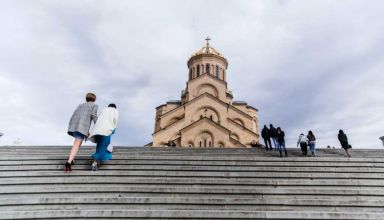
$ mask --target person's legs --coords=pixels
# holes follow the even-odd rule
[[[316,144],[314,142],[313,147],[313,156],[316,156]]]
[[[309,146],[311,153],[312,156],[314,156],[314,150],[312,142],[311,144],[310,142]]]
[[[267,141],[265,138],[263,138],[265,143],[266,150],[268,150],[268,146]]]
[[[307,156],[308,152],[308,144],[306,143],[302,144],[304,145],[304,152],[303,150],[304,156]]]
[[[269,147],[271,151],[273,149],[272,146],[270,138],[268,138],[267,141],[268,144],[269,142]]]
[[[277,143],[277,148],[279,152],[280,156],[281,158],[282,156],[282,143],[278,142]]]
[[[274,137],[273,137],[271,138],[273,143],[274,143],[274,147],[276,151],[278,147],[277,145],[276,140]]]
[[[302,153],[303,156],[306,155],[306,148],[305,150],[306,146],[305,143],[300,143],[300,146]]]
[[[75,138],[72,148],[70,152],[70,154],[67,162],[70,163],[73,161],[78,152],[83,140],[81,139]]]
[[[287,150],[285,146],[285,141],[284,143],[283,141],[282,146],[284,150],[286,158],[288,154],[287,151]]]
[[[349,149],[347,148],[345,148],[346,153],[348,157],[352,157],[351,156],[349,152]]]
[[[96,152],[92,155],[92,157],[94,160],[94,162],[92,164],[92,170],[95,171],[100,167],[101,163],[101,161],[109,160],[112,158],[110,153],[107,152],[108,145],[109,145],[111,141],[111,137],[110,136],[106,136],[96,135],[95,137],[97,144],[96,148]]]

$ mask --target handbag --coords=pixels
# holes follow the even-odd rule
[[[114,152],[113,151],[113,145],[111,144],[109,144],[107,148],[107,151],[110,153]]]

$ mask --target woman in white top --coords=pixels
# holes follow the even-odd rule
[[[118,111],[115,104],[109,104],[107,108],[104,108],[98,117],[98,119],[91,131],[90,135],[89,140],[97,144],[96,151],[91,157],[95,160],[92,164],[92,170],[97,170],[99,165],[101,161],[106,161],[112,159],[112,150],[107,148],[111,142],[111,137],[115,132],[117,126],[118,116]]]

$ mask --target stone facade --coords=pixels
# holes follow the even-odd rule
[[[188,147],[249,147],[252,141],[259,142],[258,125],[258,110],[245,102],[239,101],[233,101],[233,96],[227,87],[227,71],[228,63],[226,58],[209,44],[208,39],[206,45],[191,56],[187,63],[189,71],[186,89],[182,91],[181,100],[174,101],[170,101],[156,108],[156,115],[152,146],[156,147],[165,146],[172,142],[177,146]]]

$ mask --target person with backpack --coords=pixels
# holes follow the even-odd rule
[[[271,140],[272,138],[272,142],[274,143],[275,150],[279,150],[278,149],[276,138],[276,134],[277,132],[275,127],[271,124],[270,125],[270,130],[269,128],[270,136],[269,134],[270,138]]]
[[[316,157],[316,147],[315,149],[316,143],[316,139],[312,131],[310,131],[312,130],[308,131],[308,135],[307,136],[308,140],[308,144],[311,151],[311,155],[314,157]]]
[[[90,135],[89,140],[97,144],[96,151],[92,156],[94,160],[92,164],[92,171],[97,171],[102,161],[112,160],[112,154],[113,148],[111,144],[110,146],[111,141],[111,137],[115,132],[117,125],[119,113],[117,109],[115,104],[112,103],[107,106],[109,107],[103,109],[99,116],[97,121],[93,127]]]
[[[280,155],[281,158],[282,156],[282,151],[284,150],[286,158],[287,156],[287,150],[285,146],[285,135],[284,130],[283,132],[279,126],[276,131],[277,131],[276,136],[277,140],[277,144]]]
[[[298,147],[300,143],[300,146],[302,153],[303,156],[307,156],[307,150],[308,142],[308,138],[302,133],[301,133],[298,140],[297,144],[297,148]]]
[[[339,130],[338,139],[342,147],[345,151],[348,157],[351,157],[351,155],[349,151],[350,147],[351,148],[353,147],[348,143],[348,139],[346,134],[341,129]]]
[[[269,145],[270,150],[272,150],[272,148],[270,136],[270,132],[266,125],[264,125],[264,129],[263,127],[261,134],[263,139],[264,139],[266,150],[268,150],[268,143]]]
[[[97,119],[97,115],[98,107],[95,103],[96,99],[96,95],[92,93],[86,93],[86,102],[79,105],[73,113],[70,120],[68,129],[67,133],[75,138],[74,142],[67,161],[65,165],[65,172],[71,172],[72,170],[71,165],[74,165],[74,159],[80,148],[83,142],[89,135],[89,131],[92,121],[96,123]]]

